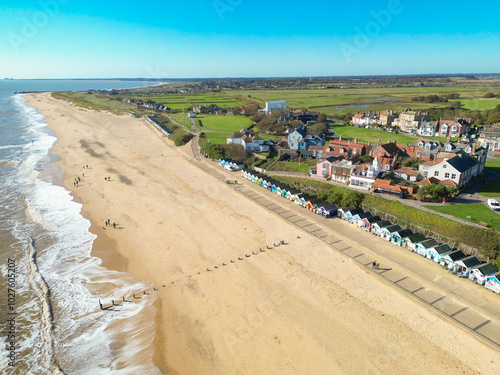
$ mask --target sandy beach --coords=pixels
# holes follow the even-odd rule
[[[204,171],[212,163],[193,159],[190,145],[177,148],[144,120],[87,110],[53,99],[48,93],[26,95],[27,102],[43,114],[58,140],[52,151],[62,159],[57,163],[67,172],[63,183],[84,206],[82,214],[92,222],[91,231],[97,235],[92,254],[102,259],[105,267],[130,274],[157,287],[154,348],[152,360],[163,373],[186,374],[494,374],[500,366],[498,352],[371,275],[318,239],[286,222]],[[260,252],[283,239],[288,245]],[[73,185],[76,177],[82,178],[79,186]],[[106,226],[108,218],[117,228]]]

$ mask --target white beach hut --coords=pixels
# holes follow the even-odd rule
[[[497,272],[488,276],[487,275],[487,279],[485,283],[485,287],[493,291],[493,292],[500,293],[500,272]]]
[[[474,280],[479,284],[483,285],[485,282],[488,276],[497,272],[498,272],[498,270],[494,264],[490,263],[486,263],[484,264],[480,264],[482,265],[472,267],[469,274],[469,279]]]

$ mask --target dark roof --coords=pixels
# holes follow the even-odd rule
[[[335,210],[339,208],[334,204],[329,203],[327,202],[323,202],[323,204],[317,206],[320,208],[324,208],[326,210]]]
[[[289,192],[290,194],[294,195],[299,193],[303,193],[302,192],[300,189],[292,188],[294,189],[290,189]]]
[[[361,219],[361,220],[365,218],[368,218],[373,216],[371,212],[364,212],[362,213],[356,215]]]
[[[495,265],[494,265],[491,263],[487,263],[483,265],[482,265],[476,268],[484,275],[488,275],[498,271],[498,270]]]
[[[346,212],[350,211],[355,209],[357,207],[351,206],[350,206],[346,208],[343,208],[343,211]]]
[[[465,258],[466,256],[463,252],[462,250],[456,250],[446,255],[451,259],[451,260],[455,262],[456,261]]]
[[[337,159],[336,157],[332,156],[329,157],[324,160],[327,161],[331,163],[334,163]]]
[[[443,254],[447,252],[451,252],[453,249],[447,244],[442,244],[438,246],[433,247],[435,248],[433,249],[439,254]]]
[[[394,143],[390,142],[392,143],[381,144],[380,147],[381,147],[387,152],[390,154],[394,154],[399,152],[400,150],[398,146]]]
[[[437,241],[433,239],[428,239],[420,243],[426,248],[431,248],[436,246],[439,245]]]
[[[413,243],[418,243],[426,240],[426,238],[423,234],[419,233],[413,235],[409,237],[408,236],[408,240]]]
[[[359,208],[356,208],[352,209],[348,211],[345,212],[350,212],[351,216],[352,216],[363,213],[364,212],[363,209]]]
[[[465,266],[469,268],[474,266],[477,265],[482,264],[476,256],[470,256],[466,258],[460,260]]]
[[[378,221],[371,224],[373,225],[377,225],[381,228],[387,227],[392,225],[392,223],[390,221],[386,220],[380,220],[382,221]]]
[[[393,226],[389,226],[385,228],[384,229],[388,230],[390,234],[391,233],[396,232],[402,229],[400,225],[391,225]]]
[[[324,201],[322,201],[322,200],[314,196],[313,195],[311,199],[308,199],[308,203],[309,202],[312,204],[316,204]]]
[[[368,222],[369,223],[371,224],[381,220],[380,216],[376,215],[378,216],[374,216],[365,218]]]
[[[414,234],[412,230],[410,229],[405,229],[397,231],[398,235],[402,238],[404,238],[412,236]]]
[[[465,156],[459,157],[461,156],[456,156],[446,161],[449,164],[458,171],[460,172],[464,172],[469,169],[478,164],[477,160],[471,157]]]

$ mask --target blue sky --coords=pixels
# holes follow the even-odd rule
[[[311,1],[211,0],[134,2],[130,1],[60,0],[18,1],[3,0],[0,4],[0,77],[29,78],[106,78],[116,77],[163,78],[238,77],[363,75],[449,73],[500,73],[500,29],[497,18],[500,13],[500,3],[495,1],[401,0],[367,1]]]

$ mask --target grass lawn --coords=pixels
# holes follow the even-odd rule
[[[498,99],[459,99],[457,100],[461,102],[461,107],[465,109],[473,110],[477,110],[492,109],[499,105],[500,105],[500,100]]]
[[[490,228],[494,228],[495,230],[500,231],[500,216],[489,208],[483,203],[473,203],[471,204],[462,204],[438,206],[424,206],[426,207],[439,212],[451,215],[451,216],[475,223],[477,223],[480,221],[488,223]],[[470,219],[467,218],[469,215]],[[490,220],[492,222],[490,225]]]
[[[226,139],[209,138],[206,138],[206,140],[210,142],[212,144],[227,144],[227,143]]]
[[[356,137],[359,141],[367,143],[371,142],[372,144],[377,143],[380,138],[382,143],[386,143],[388,140],[392,142],[392,141],[396,140],[398,144],[406,144],[415,142],[417,138],[399,134],[396,134],[389,132],[376,129],[368,129],[355,127],[351,126],[341,125],[331,125],[331,128],[335,133],[354,140]]]
[[[197,128],[198,126],[198,120],[200,120],[202,124],[201,131],[208,130],[218,132],[225,132],[234,133],[239,131],[243,128],[247,128],[253,124],[253,123],[249,117],[241,116],[210,115],[197,115],[196,120],[195,118]]]
[[[206,132],[205,135],[206,138],[226,138],[233,133],[229,132]]]
[[[184,125],[190,130],[191,130],[191,119],[188,118],[186,113],[184,115],[181,113],[177,113],[169,115],[176,121]],[[184,116],[184,120],[183,118]],[[196,126],[196,123],[195,124]]]
[[[500,174],[500,161],[492,160],[487,160],[485,164],[485,167],[496,172]]]
[[[487,184],[482,187],[480,191],[480,195],[492,198],[500,198],[500,179],[496,179],[498,180],[491,181]]]
[[[285,162],[283,163],[289,167],[296,169],[298,172],[307,173],[308,173],[310,168],[312,166],[306,163],[301,163],[299,166],[299,163],[289,162]]]

